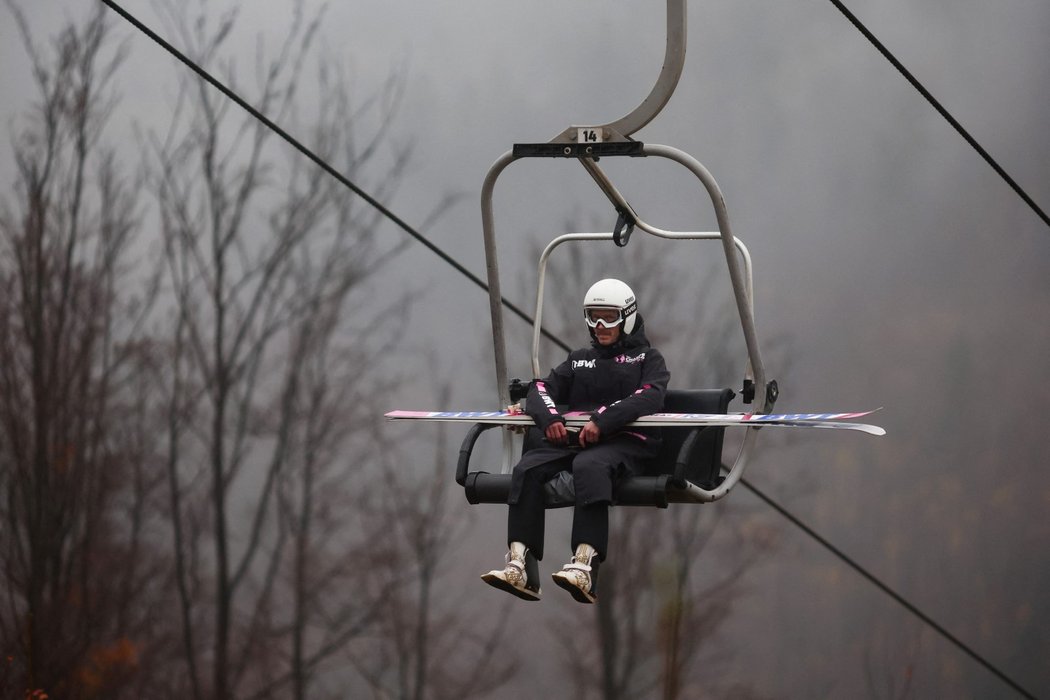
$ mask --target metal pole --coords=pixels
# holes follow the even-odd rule
[[[755,383],[757,394],[761,395],[761,401],[755,403],[763,408],[758,412],[764,413],[770,410],[766,388],[765,370],[761,357],[755,328],[752,299],[743,268],[737,257],[736,243],[731,231],[724,198],[715,180],[701,163],[688,154],[668,146],[647,144],[643,147],[646,155],[659,156],[673,160],[683,165],[696,175],[708,191],[714,207],[732,283]]]
[[[502,172],[515,158],[512,152],[506,152],[490,168],[484,180],[481,192],[482,223],[485,252],[497,387],[501,409],[510,404],[505,337],[502,309],[502,298],[499,273],[498,255],[495,236],[492,196],[496,180]],[[509,471],[513,462],[514,446],[511,431],[503,431],[503,472]]]

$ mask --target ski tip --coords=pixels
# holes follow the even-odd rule
[[[384,414],[384,417],[389,420],[393,420],[413,418],[418,418],[427,415],[425,412],[398,410],[393,410]]]

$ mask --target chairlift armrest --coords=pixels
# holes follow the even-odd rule
[[[460,486],[464,486],[467,478],[470,458],[475,444],[477,440],[483,432],[492,428],[498,427],[498,424],[482,424],[478,423],[471,426],[464,439],[461,445],[457,466],[456,477],[456,481]]]
[[[671,484],[677,488],[685,488],[687,481],[685,474],[692,457],[692,453],[699,435],[705,428],[705,426],[695,426],[690,431],[688,435],[683,442],[676,458],[673,474],[671,480]]]

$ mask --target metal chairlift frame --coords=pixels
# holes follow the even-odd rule
[[[540,144],[517,144],[494,163],[485,177],[481,194],[482,221],[486,260],[497,386],[502,407],[510,404],[503,312],[493,208],[493,192],[499,175],[514,161],[530,157],[575,158],[585,168],[619,213],[621,224],[666,239],[721,239],[730,275],[748,356],[744,385],[746,395],[750,385],[761,408],[757,413],[768,413],[777,397],[776,382],[767,382],[754,323],[751,257],[745,245],[732,235],[724,198],[715,180],[701,163],[683,151],[666,145],[646,144],[630,139],[630,135],[650,122],[668,102],[683,71],[686,45],[686,0],[667,0],[667,41],[664,64],[654,88],[638,107],[623,117],[607,124],[571,126],[549,142]],[[709,196],[715,211],[718,228],[716,232],[684,232],[663,230],[642,220],[597,164],[599,156],[663,157],[676,162],[696,176]],[[559,236],[549,243],[540,258],[532,352],[533,376],[541,376],[538,356],[541,327],[546,264],[555,248],[569,241],[613,240],[619,245],[625,245],[618,228],[613,233],[570,233]],[[709,490],[689,483],[686,498],[693,502],[711,502],[727,494],[742,476],[754,448],[758,428],[748,427],[736,459],[721,483]],[[510,433],[504,430],[503,471],[508,471],[513,463],[514,446]]]

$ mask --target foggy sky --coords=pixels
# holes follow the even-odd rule
[[[1050,382],[1050,230],[829,2],[786,3],[690,2],[687,62],[672,102],[636,139],[678,147],[705,163],[725,193],[734,232],[752,250],[759,338],[788,337],[792,358],[787,374],[768,367],[783,389],[781,410],[830,411],[883,407],[877,421],[890,431],[885,439],[818,434],[760,450],[747,476],[1037,695],[1049,695],[1050,563],[1050,489],[1043,396]],[[390,2],[360,0],[329,5],[322,36],[363,95],[375,90],[393,69],[404,71],[404,93],[392,134],[415,145],[411,173],[386,205],[410,223],[421,222],[446,194],[463,198],[424,234],[484,277],[478,197],[486,170],[512,143],[546,141],[571,124],[608,122],[629,112],[649,93],[664,54],[664,3],[660,0]],[[1028,1],[888,0],[850,7],[1041,206],[1050,211],[1050,4]],[[1008,690],[782,521],[786,545],[748,575],[749,596],[725,634],[735,666],[772,697],[815,693],[841,697],[870,690],[856,658],[891,654],[885,649],[851,652],[839,678],[816,681],[806,675],[806,657],[836,654],[835,629],[889,623],[923,663],[955,663],[978,695],[1012,697]],[[409,321],[457,378],[457,409],[495,400],[486,296],[418,245],[398,259],[390,276],[428,294]],[[518,293],[511,280],[535,265],[516,256],[528,240],[552,238],[572,222],[614,221],[614,213],[580,167],[561,161],[516,163],[500,180],[495,199],[506,292]],[[664,228],[711,231],[714,219],[694,180],[664,163],[602,161],[642,218]],[[125,24],[132,59],[117,81],[123,99],[113,129],[164,128],[181,65]],[[292,2],[243,3],[233,46],[249,103],[255,41],[280,39]],[[0,90],[5,127],[14,124],[33,98],[20,45],[6,9],[0,27]],[[83,2],[23,3],[39,38],[83,11]],[[704,337],[686,318],[661,316],[662,300],[641,300],[648,324]],[[552,280],[551,293],[574,302],[592,280]],[[151,2],[127,0],[122,6],[159,31]],[[11,191],[10,146],[6,137],[0,147],[3,192]],[[495,507],[480,514],[482,530],[500,530],[503,514]],[[735,507],[759,507],[750,494],[734,492]],[[473,545],[501,557],[499,537]],[[527,348],[512,348],[514,367],[527,367]],[[697,253],[697,270],[720,253],[714,248]],[[464,571],[462,586],[476,586],[476,572]],[[135,162],[134,141],[128,136],[127,162]],[[695,288],[683,274],[683,296]],[[392,240],[404,234],[385,224]],[[531,309],[531,295],[515,300]]]

